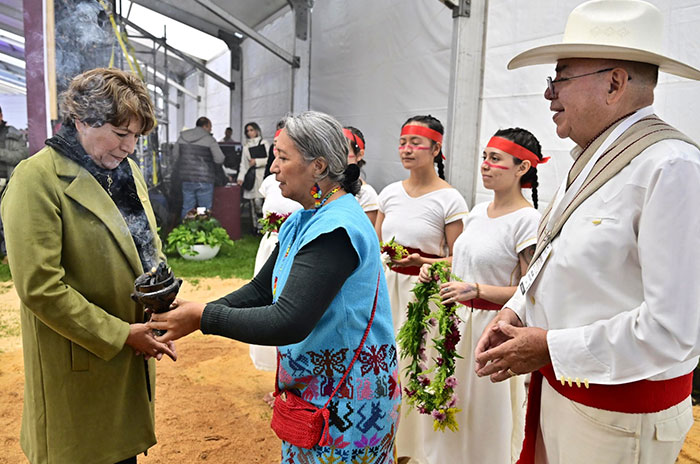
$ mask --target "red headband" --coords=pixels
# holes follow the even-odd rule
[[[423,136],[438,143],[442,143],[443,139],[443,135],[437,131],[425,126],[417,125],[411,125],[409,124],[402,127],[401,136],[410,135],[414,135]],[[442,159],[445,160],[446,158],[443,152],[441,155]]]
[[[279,136],[282,130],[283,129],[277,129],[276,134],[275,132],[274,139],[275,139]]]
[[[365,147],[364,143],[361,138],[357,137],[350,129],[344,128],[343,127],[343,132],[346,138],[347,138],[352,141],[363,151]]]
[[[496,148],[510,155],[522,160],[527,160],[531,162],[532,167],[536,168],[538,164],[546,163],[551,157],[544,157],[540,160],[533,152],[518,144],[502,137],[495,136],[490,139],[486,147]]]
[[[408,135],[416,135],[423,136],[438,143],[442,143],[443,139],[443,135],[437,131],[424,126],[416,125],[409,125],[411,124],[403,126],[401,133],[401,136]]]

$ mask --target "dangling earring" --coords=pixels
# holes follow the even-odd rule
[[[320,187],[317,183],[314,183],[314,185],[310,191],[311,196],[314,198],[315,204],[315,208],[319,208],[321,206],[322,198],[322,191]]]

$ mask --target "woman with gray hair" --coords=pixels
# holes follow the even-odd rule
[[[307,112],[300,115],[288,117],[276,144],[277,154],[272,167],[284,195],[301,203],[305,209],[294,212],[281,228],[277,247],[265,265],[250,283],[229,295],[207,304],[176,300],[173,311],[155,317],[149,326],[168,331],[159,341],[174,340],[199,329],[206,334],[215,334],[249,343],[278,346],[276,382],[272,426],[282,441],[282,461],[286,463],[329,462],[389,462],[393,458],[394,436],[400,401],[396,352],[389,300],[376,237],[369,219],[353,196],[359,189],[359,168],[347,164],[348,146],[340,124],[333,117],[317,112]],[[292,405],[306,402],[309,410],[320,408],[319,417],[325,418],[310,441],[301,440],[289,431],[299,431],[309,424],[293,425],[286,414]]]
[[[46,141],[46,147],[18,165],[4,194],[2,205],[10,270],[19,296],[25,369],[25,392],[20,443],[30,463],[136,463],[136,455],[155,445],[154,410],[155,361],[145,360],[140,354],[160,358],[164,352],[175,359],[173,347],[156,340],[144,322],[143,307],[130,299],[135,278],[164,259],[145,182],[137,165],[128,159],[140,135],[149,133],[154,125],[153,107],[144,84],[135,76],[116,69],[97,68],[76,76],[62,97],[62,130]]]

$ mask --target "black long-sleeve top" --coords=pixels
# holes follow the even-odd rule
[[[252,344],[279,346],[300,342],[308,336],[321,318],[347,279],[359,264],[359,258],[345,230],[340,228],[318,237],[303,247],[295,256],[288,279],[278,299],[274,304],[271,286],[273,270],[279,251],[279,244],[255,278],[240,289],[207,304],[203,313],[200,326],[203,333],[219,335]]]

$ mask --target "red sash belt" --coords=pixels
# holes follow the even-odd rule
[[[659,412],[678,404],[688,397],[692,391],[692,372],[679,377],[660,381],[642,380],[625,384],[613,385],[590,384],[588,389],[584,385],[568,384],[562,385],[556,378],[552,365],[550,364],[537,371],[533,372],[528,392],[528,402],[525,426],[525,436],[520,457],[516,464],[534,464],[536,438],[539,425],[542,378],[546,378],[552,388],[568,399],[587,406],[610,411],[639,414]]]
[[[394,265],[389,268],[397,273],[416,276],[419,275],[420,270],[420,266],[396,266]],[[428,258],[440,258],[440,256],[425,253],[418,249],[408,247],[404,247],[408,252],[410,254],[418,253],[420,256]]]
[[[498,311],[502,308],[503,305],[493,303],[484,299],[479,298],[463,301],[458,302],[469,308],[485,310]]]

